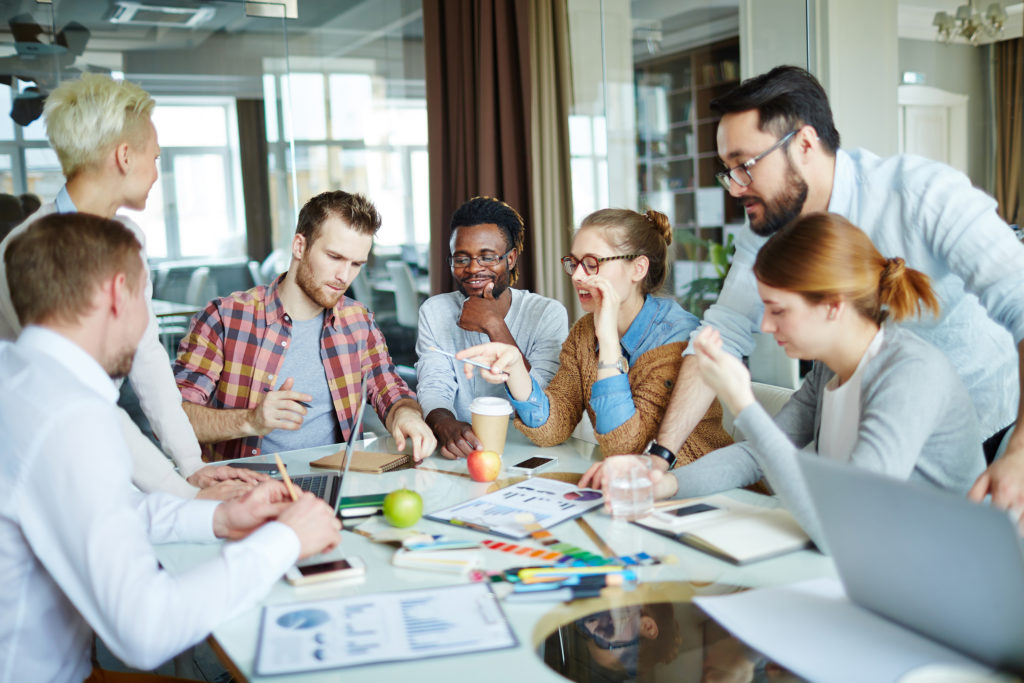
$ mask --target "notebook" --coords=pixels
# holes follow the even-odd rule
[[[811,545],[810,539],[789,512],[782,508],[765,508],[741,503],[720,495],[683,501],[675,508],[661,508],[637,520],[637,524],[731,563],[742,565],[805,549]]]
[[[823,534],[849,599],[859,606],[997,668],[1024,673],[1024,557],[1016,529],[1005,512],[989,506],[972,503],[962,496],[883,476],[818,457],[800,456],[800,464],[818,515]]]
[[[359,451],[354,451],[352,455],[352,462],[349,469],[356,472],[371,473],[378,474],[413,466],[413,459],[412,455],[382,453]],[[345,449],[311,462],[309,466],[328,469],[340,470],[344,464],[344,459]]]

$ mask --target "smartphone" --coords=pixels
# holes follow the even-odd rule
[[[366,564],[361,558],[353,557],[342,559],[304,565],[297,565],[290,568],[285,574],[285,578],[288,583],[295,586],[328,581],[358,578],[365,577]]]
[[[558,462],[556,457],[535,455],[508,468],[511,470],[531,474]]]
[[[702,503],[673,509],[666,512],[676,517],[683,517],[709,511],[718,510],[718,507],[707,504]]]
[[[278,474],[278,466],[274,463],[237,462],[232,462],[227,464],[232,467],[251,470],[265,473],[269,475],[273,475]]]

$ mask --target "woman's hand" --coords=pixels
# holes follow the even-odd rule
[[[532,383],[521,352],[516,346],[497,342],[491,342],[462,349],[456,355],[457,360],[472,360],[486,364],[488,369],[480,369],[480,375],[486,381],[493,384],[505,383],[512,397],[519,401],[527,401],[532,391]],[[472,379],[475,366],[468,364],[463,365],[466,379]]]
[[[742,410],[755,401],[752,389],[749,371],[740,360],[723,350],[721,337],[718,331],[712,327],[706,325],[694,341],[699,371],[704,382],[715,391],[722,402],[727,406],[734,416],[739,415]]]
[[[622,301],[609,280],[602,276],[595,274],[584,278],[578,282],[589,291],[597,305],[594,315],[595,332],[601,349],[607,348],[614,351],[614,355],[607,360],[612,363],[619,356],[619,344],[618,321]]]

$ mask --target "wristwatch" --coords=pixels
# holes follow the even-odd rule
[[[629,368],[626,360],[622,355],[613,363],[603,363],[599,362],[597,366],[598,369],[617,369],[622,374],[627,374]]]
[[[649,455],[663,459],[668,464],[668,468],[671,469],[675,466],[677,459],[676,455],[670,450],[662,446],[652,439],[647,445],[643,453]]]

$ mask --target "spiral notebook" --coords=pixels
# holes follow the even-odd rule
[[[360,451],[354,451],[349,468],[352,471],[377,474],[402,469],[413,466],[413,456],[406,454],[396,454]],[[344,464],[344,450],[339,450],[338,452],[311,462],[309,466],[326,469],[339,470]]]

